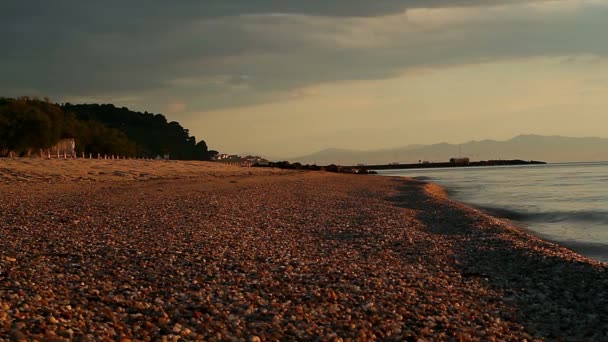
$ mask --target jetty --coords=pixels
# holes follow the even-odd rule
[[[528,161],[516,159],[514,160],[497,160],[457,162],[452,161],[448,162],[424,162],[407,164],[395,163],[386,164],[368,165],[361,164],[353,166],[346,166],[345,168],[357,169],[376,170],[405,169],[415,169],[438,168],[463,167],[472,167],[495,166],[505,166],[528,165],[539,165],[546,164],[546,162],[540,161]]]

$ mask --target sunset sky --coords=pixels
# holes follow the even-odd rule
[[[505,139],[524,133],[608,137],[608,0],[509,0],[189,0],[168,2],[159,0],[107,1],[28,1],[4,0],[0,2],[0,96],[49,96],[54,102],[109,103],[166,115],[168,119],[178,121],[212,148],[227,153],[251,152],[269,156],[294,157],[326,148],[372,149],[441,142],[458,143],[475,139]]]

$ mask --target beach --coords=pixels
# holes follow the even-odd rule
[[[202,340],[267,341],[281,340],[364,341],[372,340],[459,341],[608,340],[608,267],[553,243],[547,242],[448,198],[440,186],[406,178],[228,166],[217,163],[137,160],[1,159],[0,170],[0,340]]]

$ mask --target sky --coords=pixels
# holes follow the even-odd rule
[[[168,119],[177,121],[214,149],[227,153],[251,153],[275,157],[296,157],[327,148],[342,148],[367,150],[443,142],[457,143],[482,139],[504,140],[519,134],[531,134],[608,137],[608,39],[608,0],[185,0],[169,2],[158,0],[108,0],[99,2],[76,0],[1,0],[0,5],[0,96],[47,96],[59,103],[112,103],[135,110],[164,114]]]

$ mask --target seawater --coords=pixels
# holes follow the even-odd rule
[[[478,208],[498,218],[506,219],[540,237],[563,245],[591,258],[608,262],[608,162],[600,163],[572,163],[520,166],[450,168],[435,169],[393,170],[379,171],[379,174],[387,176],[403,176],[436,183],[446,188],[451,198]]]

